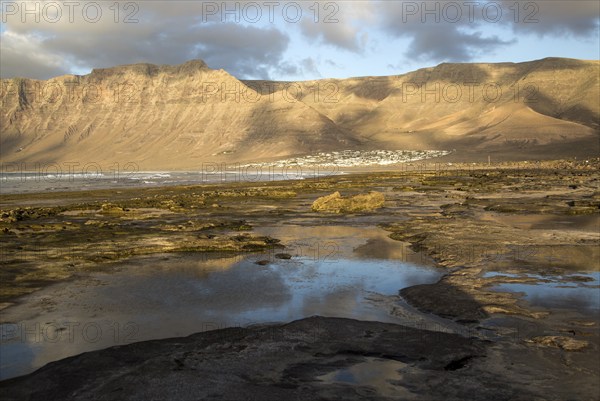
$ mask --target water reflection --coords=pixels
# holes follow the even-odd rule
[[[399,319],[390,315],[388,308],[365,300],[373,294],[396,295],[401,287],[437,281],[441,273],[430,267],[423,267],[400,260],[374,258],[376,254],[360,247],[365,245],[365,235],[373,231],[381,243],[386,232],[373,228],[353,231],[347,227],[345,231],[329,230],[322,238],[339,242],[335,257],[294,256],[289,260],[281,260],[268,255],[235,256],[214,258],[199,254],[158,255],[134,259],[114,265],[109,271],[88,273],[78,280],[48,287],[25,298],[22,303],[4,310],[2,316],[2,338],[0,353],[1,378],[6,378],[28,373],[49,362],[87,351],[144,340],[188,335],[192,333],[219,328],[269,322],[283,322],[314,315],[334,316],[368,320],[395,322]],[[296,232],[295,243],[306,241],[306,231]],[[256,261],[269,256],[270,263],[260,266]]]
[[[343,384],[367,386],[371,387],[376,390],[379,395],[386,397],[409,397],[414,394],[392,382],[396,382],[402,378],[401,370],[408,365],[398,361],[367,357],[364,361],[317,377],[316,379],[323,382],[325,385],[334,383]]]
[[[529,278],[535,278],[541,280],[534,283],[502,283],[492,287],[493,290],[520,293],[524,293],[524,299],[532,305],[551,308],[573,309],[583,313],[598,313],[600,310],[600,272],[588,272],[575,275],[554,276],[545,276],[530,274],[523,275]],[[489,277],[510,277],[512,276],[505,273],[492,272],[487,275]],[[511,275],[515,278],[519,275]]]

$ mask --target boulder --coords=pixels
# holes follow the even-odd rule
[[[345,198],[338,192],[316,199],[312,205],[312,210],[317,212],[336,213],[350,213],[366,211],[371,211],[382,207],[385,201],[385,196],[381,193],[376,191],[372,191],[367,194],[361,194]]]

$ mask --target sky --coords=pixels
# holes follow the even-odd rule
[[[212,69],[223,69],[241,79],[301,80],[366,76],[396,75],[446,62],[519,62],[551,57],[562,57],[600,60],[600,2],[583,0],[473,0],[409,1],[401,0],[367,1],[356,0],[344,1],[152,1],[2,1],[0,9],[0,78],[23,77],[43,79],[65,74],[87,74],[93,69],[133,63],[180,64],[192,59],[203,59]]]

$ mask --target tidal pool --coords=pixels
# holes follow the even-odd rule
[[[392,249],[404,245],[388,239],[383,229],[345,227],[344,231],[330,227],[321,230],[322,245],[318,251],[298,244],[305,244],[306,237],[297,237],[297,244],[281,252],[291,251],[291,260],[278,259],[274,253],[245,255],[167,254],[142,257],[102,267],[102,271],[82,272],[78,279],[53,285],[23,298],[20,303],[2,311],[0,362],[2,379],[26,374],[52,361],[84,352],[138,341],[188,335],[197,332],[227,327],[274,322],[284,322],[314,315],[331,316],[399,323],[400,318],[389,313],[389,303],[373,302],[372,299],[394,299],[400,289],[409,286],[437,281],[442,273],[433,267],[423,266],[393,257]],[[319,230],[308,226],[303,232]],[[378,251],[369,251],[369,244]],[[255,263],[267,260],[265,265]]]
[[[402,377],[401,370],[408,365],[398,361],[371,357],[367,357],[364,361],[328,373],[317,377],[316,380],[323,382],[324,385],[333,384],[342,384],[366,386],[370,387],[376,390],[379,395],[393,398],[402,397],[402,399],[413,398],[415,395],[402,387],[393,384],[394,381],[399,381]]]
[[[547,276],[535,274],[524,274],[523,277],[532,278],[539,280],[533,283],[501,283],[491,288],[496,291],[520,293],[524,294],[524,298],[530,305],[551,308],[571,309],[586,314],[597,314],[600,310],[600,272],[584,272],[584,273],[559,276]],[[483,276],[499,278],[503,277],[516,278],[520,275],[494,272],[490,272]]]

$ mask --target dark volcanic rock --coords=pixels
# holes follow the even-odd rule
[[[291,255],[287,253],[279,253],[275,254],[275,256],[276,258],[281,259],[288,260],[292,258],[292,255]]]
[[[352,366],[373,358],[384,361],[399,361],[403,373],[390,372],[389,386],[412,399],[518,399],[527,395],[523,390],[502,382],[503,378],[478,370],[474,363],[485,358],[485,342],[452,334],[420,330],[397,325],[337,318],[312,317],[283,325],[225,329],[196,334],[188,337],[142,342],[83,354],[52,363],[29,375],[0,382],[0,395],[3,400],[194,400],[205,399],[234,400],[277,400],[356,399],[379,400],[388,399],[375,388],[359,383],[352,384],[321,381],[318,377],[341,368]]]

